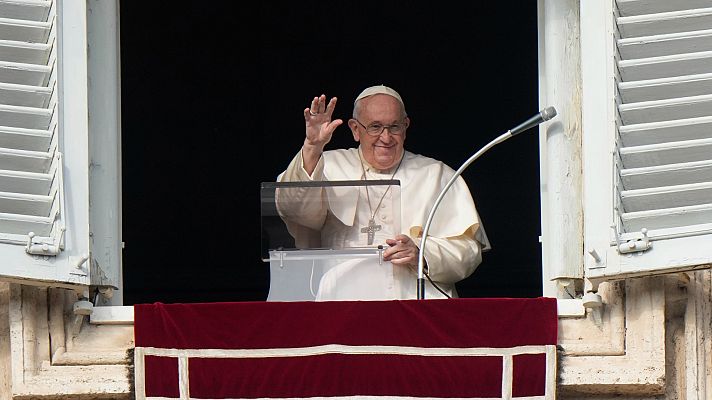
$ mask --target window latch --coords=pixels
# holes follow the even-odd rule
[[[616,238],[617,248],[619,253],[624,254],[639,252],[644,252],[652,247],[652,243],[648,235],[648,231],[645,227],[640,230],[641,237],[633,239],[627,240],[621,240],[614,226],[613,227]]]
[[[57,256],[63,249],[63,241],[65,230],[63,227],[60,232],[58,239],[55,243],[47,243],[39,241],[35,241],[36,234],[33,232],[28,232],[28,240],[26,248],[26,252],[32,255]]]

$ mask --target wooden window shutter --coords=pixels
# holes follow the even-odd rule
[[[89,280],[85,262],[88,257],[88,248],[76,245],[67,251],[66,236],[72,228],[67,224],[64,161],[60,149],[61,133],[58,58],[58,19],[54,1],[0,2],[0,277],[7,280],[18,280],[24,283],[45,284],[71,287],[88,284]]]
[[[608,62],[613,62],[612,75],[614,86],[610,100],[614,102],[612,168],[612,213],[610,245],[605,259],[587,260],[587,274],[589,278],[642,275],[701,267],[712,262],[712,134],[712,2],[695,0],[663,1],[619,0],[613,2],[612,30],[601,34],[612,35],[613,46]]]

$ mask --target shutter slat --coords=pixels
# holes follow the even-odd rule
[[[619,128],[620,135],[623,146],[636,146],[675,141],[682,141],[709,138],[712,131],[712,116],[705,116],[705,117],[648,123],[626,125]]]
[[[685,10],[710,7],[712,2],[709,0],[654,0],[616,0],[620,16],[625,16],[651,14]]]
[[[39,195],[20,193],[0,192],[0,210],[4,213],[27,215],[43,217],[47,217],[55,197],[47,195]]]
[[[704,183],[699,183],[631,190],[625,190],[621,192],[621,197],[625,212],[631,212],[679,207],[699,205],[709,203],[712,199],[712,182],[706,182]]]
[[[23,193],[41,195],[49,195],[53,179],[53,175],[48,173],[32,173],[17,171],[0,170],[0,187],[4,192]]]
[[[52,116],[53,110],[45,108],[25,107],[4,105],[0,104],[0,121],[6,125],[20,128],[44,130],[48,129]]]
[[[51,22],[42,22],[14,19],[0,18],[0,38],[5,40],[22,41],[32,43],[48,43],[48,39],[50,35],[51,26]]]
[[[43,152],[47,151],[51,142],[52,134],[49,130],[45,130],[25,129],[21,128],[0,126],[0,148],[8,148],[20,150],[25,150]]]
[[[702,117],[712,115],[712,94],[697,96],[680,98],[657,100],[625,104],[619,105],[619,110],[621,118],[624,124],[632,124],[656,122]]]
[[[712,94],[712,73],[691,75],[663,78],[648,80],[623,82],[618,85],[620,94],[623,103],[629,103],[667,99],[697,96],[708,94]]]
[[[47,44],[19,42],[15,41],[0,40],[0,61],[4,61],[33,64],[46,65],[51,50],[51,46]]]
[[[39,65],[23,63],[17,63],[0,61],[0,82],[24,85],[39,86],[46,86],[51,72],[51,67],[44,65]]]
[[[52,93],[52,89],[48,87],[11,84],[0,83],[0,104],[18,106],[39,108],[40,107],[47,108]]]
[[[624,168],[639,168],[659,165],[674,164],[699,161],[703,161],[712,159],[712,139],[702,139],[698,140],[694,140],[638,146],[626,147],[620,149],[620,154]]]
[[[626,169],[619,171],[625,188],[629,190],[649,188],[659,186],[671,186],[681,184],[686,184],[706,182],[712,182],[712,159],[703,161],[647,167]]]
[[[0,15],[10,18],[16,19],[36,21],[46,21],[51,7],[51,2],[47,1],[31,0],[2,0],[0,3]]]
[[[5,213],[0,213],[0,227],[3,233],[26,235],[31,231],[40,236],[49,236],[51,232],[54,221],[54,217],[38,217]]]
[[[0,148],[0,170],[24,171],[38,173],[45,173],[48,171],[52,161],[52,154],[45,152],[40,152],[6,149]]]
[[[617,18],[617,24],[621,38],[625,38],[648,36],[709,29],[712,25],[712,8],[698,8],[686,10],[647,14],[642,15],[626,16]]]
[[[682,32],[670,34],[620,39],[618,43],[619,52],[623,60],[628,59],[648,58],[679,54],[702,52],[712,50],[712,30],[708,30],[689,32]]]
[[[678,207],[639,212],[623,213],[621,216],[626,232],[640,231],[643,228],[651,230],[686,227],[686,231],[704,230],[695,228],[712,224],[712,204],[704,204],[696,206]]]
[[[679,54],[665,56],[624,60],[618,62],[621,78],[626,81],[646,80],[688,75],[712,73],[712,51],[703,51],[703,52]]]

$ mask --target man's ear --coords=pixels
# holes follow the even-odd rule
[[[360,141],[360,135],[358,129],[358,123],[353,119],[348,120],[348,125],[352,132],[355,141],[358,142]]]
[[[405,140],[407,136],[407,129],[409,128],[410,124],[410,118],[408,117],[406,117],[404,121],[405,125],[406,123],[406,128],[404,132],[403,133],[403,140]]]

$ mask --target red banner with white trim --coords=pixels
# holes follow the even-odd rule
[[[135,305],[135,322],[137,398],[202,398],[206,399],[340,397],[360,396],[378,398],[553,398],[557,315],[555,298],[531,299],[469,299],[385,301],[301,302],[267,302]]]

